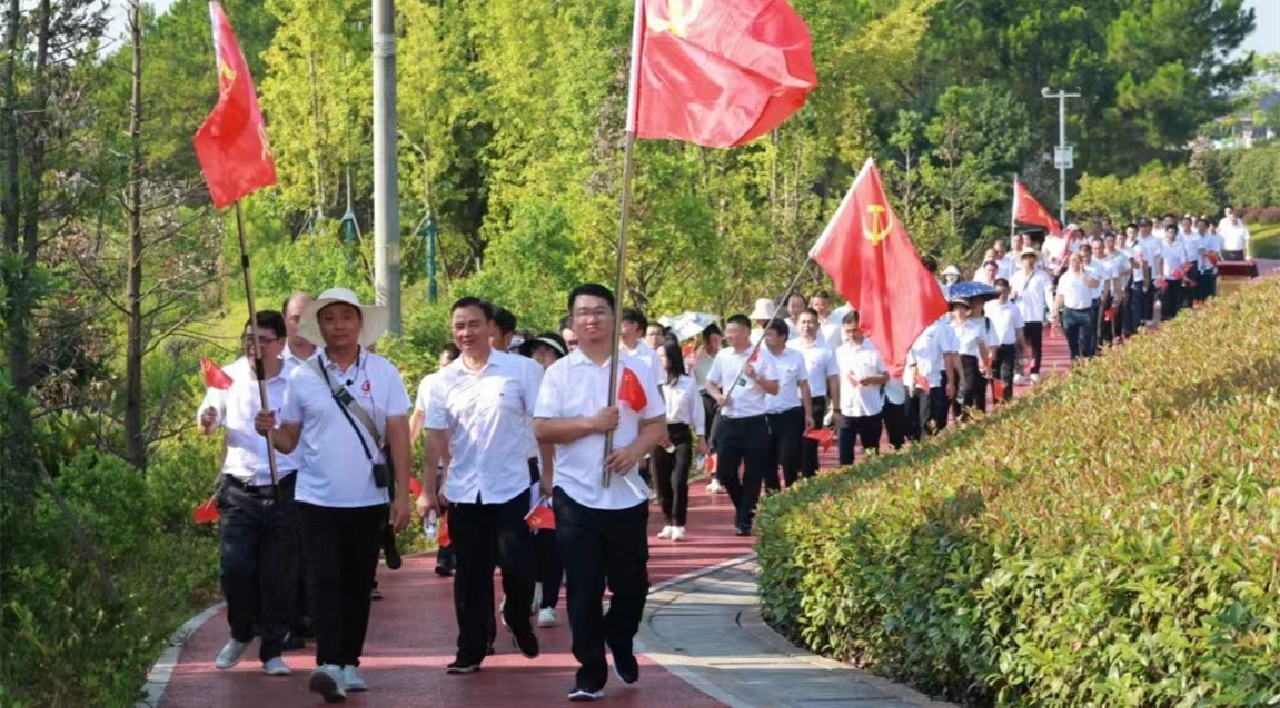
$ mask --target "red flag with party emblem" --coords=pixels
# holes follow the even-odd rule
[[[1013,221],[1017,223],[1040,226],[1048,230],[1052,234],[1057,235],[1061,233],[1061,225],[1059,221],[1051,216],[1047,211],[1019,180],[1015,178],[1013,194]]]
[[[219,101],[196,133],[194,147],[215,206],[220,209],[257,190],[277,183],[275,164],[270,149],[257,95],[243,54],[225,13],[217,2],[211,1],[210,7],[219,86]]]
[[[205,383],[207,387],[221,390],[227,390],[231,388],[234,382],[232,378],[214,362],[207,357],[200,357],[200,364]]]
[[[526,523],[531,530],[552,530],[556,529],[554,511],[544,504],[540,502],[525,517]]]

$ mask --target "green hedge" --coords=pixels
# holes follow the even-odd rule
[[[804,483],[795,490],[766,500],[759,524],[761,593],[769,622],[808,648],[913,684],[924,691],[973,705],[1265,705],[1280,702],[1280,429],[1280,279],[1273,278],[1211,303],[1112,355],[1083,365],[1070,377],[1052,377],[1002,412],[897,455]]]

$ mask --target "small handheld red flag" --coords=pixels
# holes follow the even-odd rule
[[[773,130],[804,105],[807,95],[817,84],[810,33],[804,22],[785,0],[643,0],[637,4],[638,43],[634,48],[637,65],[631,126],[639,139],[677,139],[708,147],[740,146]]]
[[[216,522],[221,518],[217,506],[217,494],[215,493],[197,507],[194,512],[194,519],[196,523],[201,524]]]
[[[231,388],[234,382],[232,378],[208,357],[201,357],[200,363],[206,386],[212,388],[223,390],[227,390]]]
[[[705,470],[710,474],[714,474],[716,470],[717,460],[717,456],[715,453],[708,454],[705,459]]]
[[[439,516],[437,523],[437,528],[436,543],[439,548],[444,548],[451,545],[451,538],[449,530],[448,513],[446,512]]]
[[[525,517],[526,523],[531,530],[553,530],[556,528],[554,511],[542,503],[538,503]]]
[[[834,431],[824,428],[818,428],[809,431],[804,434],[806,438],[817,441],[821,446],[824,451],[830,448],[833,442],[834,436]]]
[[[217,2],[210,2],[210,7],[219,83],[219,101],[196,133],[194,147],[216,208],[220,209],[259,189],[276,184],[277,180],[274,158],[271,153],[257,95],[243,54],[225,13]]]
[[[1019,180],[1015,178],[1013,194],[1013,222],[1018,223],[1040,226],[1045,228],[1052,234],[1056,235],[1061,233],[1061,226],[1034,197]]]
[[[831,221],[810,251],[810,255],[832,278],[838,291],[853,309],[861,313],[861,326],[876,347],[891,376],[901,376],[908,350],[922,332],[949,309],[939,285],[922,263],[904,227],[889,203],[873,160],[868,159]]]
[[[623,369],[618,395],[618,401],[625,403],[635,411],[640,413],[647,405],[647,397],[643,387],[638,377],[630,367]]]
[[[993,381],[994,400],[999,401],[1005,397],[1006,386],[1003,381],[997,379]]]
[[[417,478],[410,476],[408,486],[411,497],[416,499],[422,495],[423,490],[422,485]]]

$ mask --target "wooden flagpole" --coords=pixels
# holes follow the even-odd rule
[[[258,323],[248,247],[243,224],[242,212],[239,199],[235,203],[236,226],[241,254],[241,263],[245,282],[250,324],[249,328],[253,345],[252,350],[261,406],[262,410],[270,410],[261,345],[258,334]],[[278,484],[278,473],[272,432],[268,430],[267,439],[268,460],[272,487],[277,503],[281,502]]]

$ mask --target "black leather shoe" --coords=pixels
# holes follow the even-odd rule
[[[282,651],[296,651],[306,649],[306,642],[303,636],[297,633],[290,631],[285,636],[282,642]]]

